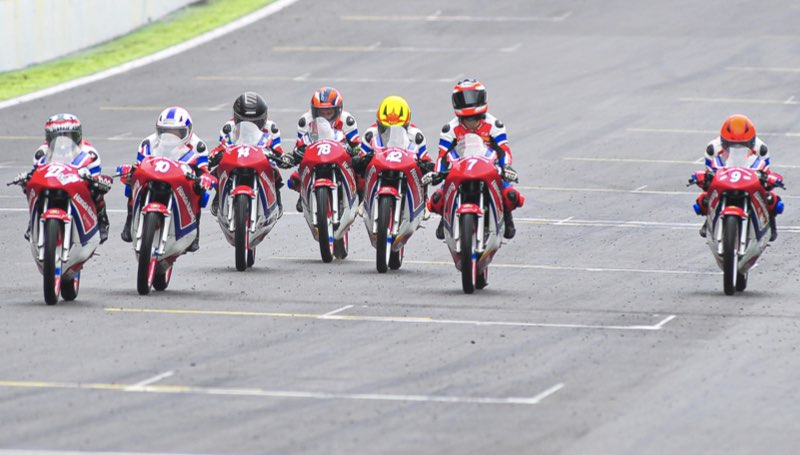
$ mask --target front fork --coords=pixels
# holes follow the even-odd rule
[[[149,190],[145,196],[145,200],[141,206],[138,225],[137,224],[136,239],[136,251],[140,253],[144,222],[144,218],[146,214],[143,209],[150,203],[150,194]],[[159,240],[159,245],[156,253],[159,257],[164,254],[171,224],[169,221],[170,215],[164,214],[163,224],[161,230],[161,237]],[[167,213],[171,213],[173,205],[173,199],[170,197],[167,204]]]
[[[402,190],[403,186],[403,180],[398,178],[397,191],[400,196],[396,198],[397,202],[395,206],[393,214],[392,213],[393,223],[392,232],[390,233],[392,237],[396,236],[399,230],[400,220],[405,201],[405,195]],[[379,215],[379,205],[375,200],[372,204],[372,212],[371,214],[373,222],[372,227],[372,234],[377,235],[377,222]],[[381,177],[378,177],[375,187],[379,189],[382,187],[382,181]]]
[[[233,183],[230,184],[231,191],[227,197],[226,206],[227,212],[227,219],[230,232],[234,232],[236,227],[235,224],[234,214],[232,209],[234,196],[232,190],[237,187],[237,175],[232,175],[229,181]],[[256,229],[257,214],[259,195],[257,182],[254,180],[255,185],[253,187],[255,195],[251,197],[250,212],[250,222],[249,229],[251,233],[254,233]],[[254,179],[258,179],[257,175]]]
[[[484,210],[484,216],[479,215],[477,218],[476,235],[475,253],[483,253],[485,246],[484,236],[485,232],[485,218],[486,214]],[[460,216],[462,215],[456,212],[453,224],[453,240],[454,238],[457,253],[461,253],[460,232]],[[484,208],[484,199],[483,182],[480,181],[478,206],[482,209]],[[461,195],[459,195],[455,205],[460,205]]]
[[[745,203],[742,208],[745,216],[741,220],[739,232],[740,237],[739,241],[739,245],[737,253],[740,256],[745,254],[747,245],[747,238],[749,227],[749,221],[750,215],[749,208],[749,204]],[[717,243],[717,253],[721,256],[723,253],[723,226],[722,217],[719,216],[715,228],[714,237]],[[725,208],[727,201],[723,199],[722,204],[722,208],[720,212]]]
[[[63,222],[64,233],[63,234],[60,257],[62,262],[68,262],[71,243],[72,229],[72,216],[70,213],[70,220]],[[44,236],[46,219],[40,215],[39,218],[39,225],[37,242],[38,261],[44,261]],[[49,199],[45,199],[41,212],[43,215],[49,208]],[[71,207],[67,212],[71,211]]]
[[[334,185],[331,189],[331,201],[332,217],[331,221],[333,226],[335,227],[339,225],[339,220],[340,216],[339,209],[339,198],[338,191],[339,185],[337,181],[337,177],[336,172],[332,172],[331,179]],[[311,180],[311,194],[307,197],[311,211],[313,223],[316,226],[320,225],[317,216],[316,186],[315,188],[312,182],[316,182],[316,171],[313,172]]]

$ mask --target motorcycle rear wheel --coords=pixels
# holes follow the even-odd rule
[[[153,284],[153,288],[157,291],[162,291],[166,290],[169,284],[168,272],[161,273],[157,271],[154,275]]]
[[[60,221],[55,219],[47,219],[45,222],[44,257],[42,273],[43,273],[43,287],[45,303],[48,305],[55,305],[58,301],[60,289],[56,289],[56,265],[57,259],[60,253],[59,248],[62,229]]]
[[[394,197],[388,195],[381,196],[378,202],[378,217],[376,229],[377,233],[376,248],[376,268],[379,273],[386,273],[388,269],[388,263],[390,259],[391,250],[390,243],[391,238],[390,233],[392,229]]]
[[[240,194],[234,197],[233,203],[235,230],[234,234],[235,258],[236,269],[239,271],[245,271],[247,268],[247,235],[250,210],[249,204],[250,200],[248,196],[244,194]]]
[[[477,265],[475,260],[473,247],[476,233],[476,214],[466,213],[461,215],[460,220],[460,231],[459,229],[461,252],[461,264],[462,286],[464,293],[471,294],[475,291],[476,271]]]
[[[329,188],[325,187],[316,188],[315,194],[317,205],[317,218],[318,240],[322,261],[329,264],[333,259],[333,243],[332,239],[333,233],[332,218],[332,211],[330,205]]]
[[[142,238],[138,261],[137,284],[137,290],[140,295],[145,295],[149,294],[152,283],[150,276],[150,267],[153,251],[153,244],[156,232],[161,224],[161,214],[154,212],[145,213],[144,223],[142,233]]]
[[[740,218],[731,215],[724,217],[723,224],[723,281],[724,293],[727,295],[734,295],[736,288],[736,280],[738,272],[738,250],[739,238]]]
[[[481,289],[485,288],[488,284],[488,265],[484,270],[477,275],[475,286],[477,289]]]
[[[393,251],[390,256],[389,261],[389,268],[393,270],[399,270],[402,265],[404,254],[404,247],[397,251]]]
[[[247,267],[249,268],[253,266],[255,262],[255,248],[252,248],[248,250],[247,255]]]
[[[62,298],[66,301],[73,301],[77,298],[78,292],[79,280],[76,281],[75,277],[68,280],[62,279],[61,284],[61,294]]]
[[[737,292],[742,292],[746,289],[747,285],[748,274],[738,274],[737,276],[736,285],[735,287]]]

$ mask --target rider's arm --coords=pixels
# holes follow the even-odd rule
[[[279,156],[285,154],[281,144],[281,137],[280,130],[276,123],[272,120],[268,120],[265,127],[266,132],[268,133],[271,139],[270,148],[274,154],[279,155]]]
[[[501,166],[510,166],[514,160],[508,143],[506,129],[503,123],[497,119],[493,119],[490,132],[490,137],[491,139],[490,144],[497,153],[498,157],[498,161]]]

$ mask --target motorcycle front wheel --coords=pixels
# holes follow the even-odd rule
[[[248,224],[250,212],[250,198],[244,194],[239,194],[234,199],[233,205],[235,229],[234,235],[235,255],[235,262],[237,271],[244,271],[248,268],[247,261],[247,232],[249,228]]]
[[[333,242],[332,210],[330,204],[329,188],[325,187],[317,187],[315,193],[317,208],[317,218],[318,240],[322,261],[329,264],[333,259]]]
[[[476,230],[476,214],[466,213],[460,216],[460,229],[459,233],[460,237],[461,254],[461,264],[462,286],[464,292],[471,295],[475,289],[477,262],[474,256],[474,249]]]
[[[739,217],[729,215],[724,218],[723,223],[723,281],[724,293],[727,295],[734,295],[736,288],[736,279],[738,272],[738,255],[739,231],[741,219]]]
[[[43,267],[42,271],[43,275],[43,282],[44,298],[47,305],[55,305],[58,300],[60,291],[57,287],[56,282],[56,266],[60,255],[61,235],[62,230],[60,221],[56,219],[47,219],[45,223],[44,256]]]
[[[377,230],[376,251],[376,265],[378,273],[386,273],[388,269],[388,263],[390,259],[391,249],[391,232],[393,228],[392,223],[394,219],[393,215],[394,203],[395,200],[393,196],[386,195],[380,197],[379,202],[378,217],[376,229]]]
[[[144,223],[142,233],[142,238],[138,262],[137,285],[137,290],[140,295],[145,295],[149,294],[153,281],[155,270],[154,271],[155,264],[151,264],[153,257],[153,244],[156,232],[161,225],[161,214],[154,212],[145,213]]]

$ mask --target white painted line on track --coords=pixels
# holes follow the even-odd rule
[[[527,264],[492,263],[490,267],[495,268],[543,270],[554,271],[585,272],[610,273],[626,273],[667,274],[690,275],[718,275],[722,272],[714,272],[682,270],[640,269],[612,268],[594,267],[580,267],[549,265]],[[438,261],[408,260],[404,259],[404,263],[418,265],[455,267],[452,261]],[[319,261],[318,257],[303,257],[273,256],[268,259],[283,261]],[[374,263],[374,259],[354,259],[348,258],[347,262],[357,262]]]
[[[127,391],[137,391],[142,388],[153,384],[169,377],[174,376],[175,372],[171,370],[166,372],[159,374],[147,379],[132,385],[125,389]]]
[[[626,128],[626,132],[641,133],[654,133],[677,134],[699,134],[708,135],[714,137],[719,135],[719,130],[705,130],[666,128]],[[758,135],[765,137],[777,137],[796,138],[800,137],[800,132],[787,132],[783,133],[771,132],[759,132]]]
[[[200,387],[173,385],[157,385],[145,386],[132,392],[140,393],[227,396],[277,398],[288,398],[330,400],[355,400],[434,403],[501,405],[535,405],[564,387],[564,383],[559,383],[531,397],[491,397],[402,394],[356,393],[322,392],[282,390],[270,390],[259,388],[230,388]],[[17,381],[0,381],[0,387],[11,388],[66,389],[111,391],[127,391],[128,386],[121,384],[93,383]]]
[[[773,72],[796,73],[800,73],[800,68],[794,67],[759,67],[737,66],[730,66],[725,68],[726,70],[730,71],[753,72]]]
[[[220,27],[194,38],[158,52],[88,76],[80,78],[45,89],[8,100],[0,102],[0,110],[12,106],[66,91],[71,89],[92,83],[127,72],[176,55],[204,44],[263,19],[293,4],[299,0],[276,0],[263,8]]]
[[[362,52],[366,53],[373,52],[400,52],[423,53],[454,53],[459,52],[463,53],[488,52],[513,52],[517,49],[509,50],[503,50],[509,48],[500,48],[478,47],[473,48],[467,47],[460,48],[401,46],[386,47],[376,46],[373,45],[367,46],[276,46],[271,49],[275,52],[306,52],[310,53],[321,52],[336,52],[353,53]]]
[[[606,193],[625,193],[643,195],[641,194],[658,195],[698,195],[700,191],[667,191],[645,190],[638,191],[630,190],[607,188],[580,188],[558,187],[530,186],[516,185],[516,187],[523,190],[544,191],[573,192]]]
[[[569,161],[603,162],[632,163],[661,164],[703,164],[705,160],[701,157],[700,159],[694,161],[684,160],[668,160],[646,159],[613,158],[585,157],[563,157],[562,160]],[[774,164],[770,166],[772,167],[796,169],[800,168],[800,165],[782,164]]]
[[[347,310],[353,307],[355,305],[347,305],[319,316],[319,318],[326,318],[342,312]]]
[[[113,313],[156,314],[166,314],[204,316],[257,317],[308,319],[345,321],[354,322],[399,323],[478,326],[487,327],[549,328],[627,331],[657,331],[662,329],[664,324],[660,325],[619,325],[560,323],[543,323],[537,322],[441,319],[426,317],[391,316],[342,315],[338,314],[323,317],[317,314],[241,311],[209,310],[188,310],[129,308],[117,308],[107,307],[104,311]]]
[[[646,188],[647,188],[648,185],[643,185],[633,190],[633,192],[640,192]]]
[[[543,22],[561,22],[571,16],[572,12],[568,11],[557,16],[468,16],[464,15],[456,16],[445,16],[441,15],[441,10],[438,10],[428,16],[418,15],[353,15],[339,16],[342,21],[377,22],[410,22],[417,21],[440,22]]]
[[[222,75],[218,76],[212,75],[196,76],[194,80],[207,81],[280,81],[303,82],[342,83],[446,83],[450,84],[458,80],[458,77],[436,78],[398,78],[388,77],[384,78],[370,77],[309,77],[311,73],[307,73],[298,77],[280,76],[262,76]]]
[[[655,326],[660,328],[662,327],[671,321],[676,318],[676,315],[670,315],[660,322]]]
[[[689,97],[683,97],[678,99],[680,102],[693,102],[716,103],[745,104],[765,104],[788,105],[795,105],[800,103],[793,101],[794,96],[786,100],[770,99],[753,99],[731,98],[711,98]]]
[[[23,450],[13,449],[0,449],[0,455],[214,455],[197,453],[191,454],[167,452],[133,452],[83,451],[72,451],[50,450],[33,450],[27,449]]]

